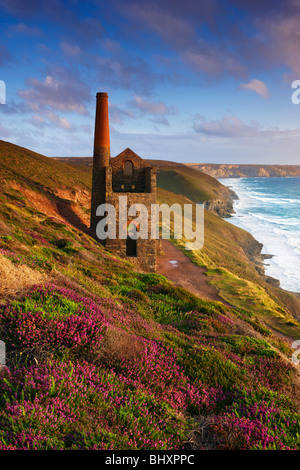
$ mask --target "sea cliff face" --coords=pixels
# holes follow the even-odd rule
[[[217,199],[206,201],[204,204],[205,209],[206,209],[215,214],[223,218],[230,218],[231,216],[234,212],[233,208],[233,204],[232,202],[234,198],[231,198],[227,200]]]
[[[191,163],[187,165],[196,169],[217,179],[222,178],[238,178],[261,177],[291,177],[300,176],[300,165],[250,165],[228,164],[211,164]]]

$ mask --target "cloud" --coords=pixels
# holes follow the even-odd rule
[[[26,0],[26,3],[22,0],[0,0],[0,8],[1,8],[12,14],[23,17],[28,17],[40,10],[44,2],[40,0]]]
[[[127,57],[125,53],[122,57],[106,57],[98,56],[94,59],[93,64],[98,79],[104,86],[132,90],[137,93],[141,93],[148,96],[151,95],[154,86],[162,77],[153,73],[148,63],[142,58],[137,58]]]
[[[201,41],[198,45],[181,52],[181,56],[184,62],[189,65],[192,69],[200,74],[204,74],[211,78],[219,78],[225,75],[240,77],[246,75],[246,70],[244,66],[240,61],[238,57],[236,57],[231,53]]]
[[[32,27],[24,23],[19,23],[17,24],[11,25],[7,28],[6,32],[10,35],[14,35],[19,34],[30,36],[38,36],[42,34],[42,32],[40,28],[36,26],[32,26]]]
[[[7,65],[7,64],[11,59],[11,55],[6,46],[0,43],[0,66]]]
[[[29,122],[36,127],[43,128],[50,125],[52,128],[53,124],[62,129],[66,131],[72,131],[74,130],[74,126],[72,126],[70,122],[65,118],[59,116],[51,111],[47,110],[46,110],[41,114],[34,114],[31,118]]]
[[[167,114],[177,114],[177,109],[174,107],[169,107],[161,101],[155,102],[141,98],[140,96],[135,96],[134,99],[126,103],[126,109],[123,109],[113,103],[109,102],[109,111],[110,121],[115,124],[123,124],[124,120],[131,119],[137,119],[141,115],[150,115],[155,117],[148,120],[152,122],[166,126],[169,126],[169,123],[165,116]]]
[[[256,16],[259,15],[265,15],[269,17],[275,13],[281,14],[289,8],[289,3],[292,3],[294,1],[287,0],[274,2],[274,0],[264,0],[263,2],[260,0],[243,0],[242,5],[240,0],[229,0],[229,4],[233,5],[236,8],[241,8],[249,14]]]
[[[243,7],[247,13],[245,25],[250,24],[254,32],[251,36],[238,41],[240,52],[247,61],[248,65],[253,67],[268,70],[276,67],[287,68],[298,77],[300,76],[300,63],[298,59],[299,47],[300,13],[300,5],[298,0],[287,0],[280,2],[276,2],[269,0],[262,2],[258,0],[244,0]],[[230,2],[239,6],[240,0],[230,0]]]
[[[181,64],[176,64],[177,72],[184,67],[188,66],[196,78],[219,79],[224,76],[246,77],[247,73],[242,55],[238,54],[238,45],[235,41],[235,34],[227,28],[225,19],[218,28],[217,24],[222,16],[220,13],[229,14],[219,2],[211,1],[209,6],[202,5],[198,2],[192,1],[182,2],[169,0],[164,2],[142,2],[126,4],[124,14],[133,21],[136,33],[142,40],[146,28],[150,33],[152,38],[158,35],[163,44],[176,53],[172,60],[180,59]],[[214,40],[212,34],[207,34],[209,26],[214,35]]]
[[[295,11],[289,16],[278,17],[266,20],[262,22],[261,26],[270,39],[270,46],[269,48],[270,58],[274,64],[274,62],[278,64],[282,63],[287,65],[292,72],[298,77],[300,77],[300,63],[298,59],[299,51],[299,37],[300,23],[299,8],[297,13]]]
[[[70,9],[66,8],[59,11],[53,17],[53,21],[60,23],[64,31],[64,35],[68,37],[70,41],[76,39],[78,43],[87,47],[99,45],[101,41],[105,35],[105,29],[99,19],[95,17],[87,17],[83,18],[80,12],[76,12],[72,6]]]
[[[243,121],[238,117],[233,115],[224,115],[221,119],[209,120],[199,114],[194,116],[195,120],[193,127],[194,132],[200,136],[208,137],[207,141],[212,145],[218,141],[218,139],[222,139],[222,145],[229,142],[237,146],[245,142],[243,148],[248,154],[252,152],[252,146],[261,145],[265,148],[274,149],[278,152],[279,148],[284,149],[284,144],[286,147],[286,151],[289,152],[291,160],[296,160],[296,156],[291,153],[291,147],[296,147],[296,143],[300,137],[300,128],[290,128],[266,127],[256,121],[251,121],[247,123]],[[243,154],[240,158],[240,162],[243,161]],[[280,161],[282,161],[282,154]],[[264,161],[265,156],[262,157]]]
[[[168,120],[164,117],[159,117],[155,118],[149,120],[154,123],[154,124],[166,126],[170,126],[170,124]]]
[[[249,83],[241,84],[238,89],[245,90],[251,90],[255,92],[261,96],[265,99],[269,98],[269,94],[268,89],[266,85],[263,81],[256,79],[252,79]]]
[[[139,30],[149,29],[157,34],[171,45],[182,48],[189,46],[197,40],[197,32],[204,23],[213,29],[216,25],[216,19],[219,18],[222,11],[220,4],[217,0],[211,0],[208,2],[200,2],[196,0],[187,0],[183,2],[180,0],[164,0],[163,2],[154,0],[150,2],[147,0],[129,1],[123,7],[119,8],[122,13],[134,22],[134,27]]]
[[[63,41],[62,43],[61,41],[61,47],[64,53],[69,56],[73,58],[77,58],[79,57],[81,53],[81,49],[80,46],[71,44],[67,42]]]
[[[245,124],[239,117],[231,115],[226,115],[221,119],[217,120],[213,120],[207,121],[203,116],[198,116],[198,120],[202,122],[193,124],[193,129],[198,133],[209,136],[218,137],[239,139],[242,138],[249,138],[256,137],[264,132],[261,127],[258,123]]]
[[[122,109],[109,101],[109,118],[112,123],[117,124],[123,124],[125,119],[130,118],[134,118],[137,116],[130,110]]]
[[[0,111],[1,115],[2,113],[6,115],[23,114],[30,113],[32,112],[30,107],[25,103],[22,101],[18,101],[17,103],[14,99],[11,99],[7,100],[5,105],[1,105],[0,107]]]
[[[168,57],[172,51],[172,72],[180,70],[180,60],[182,70],[188,67],[193,74],[194,80],[207,81],[217,81],[224,77],[244,78],[245,82],[253,71],[287,67],[294,73],[294,78],[300,78],[300,63],[297,59],[299,50],[300,5],[298,0],[288,0],[277,2],[270,0],[261,1],[257,0],[235,0],[200,2],[193,0],[166,0],[162,2],[141,0],[137,1],[130,0],[120,10],[132,26],[136,40],[142,41],[146,48],[157,47],[157,40],[160,39],[162,45],[160,55]],[[265,89],[252,89],[265,98],[267,95]]]
[[[71,130],[71,126],[72,127],[70,123],[66,118],[60,117],[54,113],[50,111],[47,111],[46,114],[47,117],[51,122],[56,124],[61,128],[65,130]]]
[[[11,131],[4,127],[0,124],[0,136],[6,138],[11,136]]]
[[[83,114],[88,114],[86,106],[90,99],[90,90],[77,76],[77,72],[61,68],[55,68],[41,81],[33,77],[26,80],[27,89],[21,90],[17,93],[24,100],[31,109],[35,111],[47,108]]]
[[[158,115],[162,115],[166,114],[170,111],[166,104],[161,101],[160,101],[156,103],[151,101],[145,100],[138,96],[135,96],[134,100],[130,101],[129,104],[130,106],[135,108],[139,110],[141,113],[145,114]]]
[[[166,9],[166,5],[163,7],[154,3],[148,3],[141,2],[137,3],[130,4],[126,13],[132,18],[136,20],[141,24],[144,24],[154,32],[158,34],[168,42],[173,45],[180,46],[187,43],[190,44],[195,38],[195,34],[188,21],[183,16],[176,16],[172,14]]]
[[[95,17],[95,10],[91,11],[91,16],[84,17],[81,2],[74,0],[11,0],[0,0],[0,9],[1,9],[16,17],[21,19],[40,20],[55,24],[55,26],[60,25],[64,32],[64,35],[72,38],[77,37],[81,43],[90,44],[92,40],[94,45],[103,37],[105,31],[103,26],[99,19]],[[95,7],[94,4],[89,6]]]

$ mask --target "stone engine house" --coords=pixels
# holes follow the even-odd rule
[[[151,204],[156,204],[156,170],[138,155],[128,148],[112,159],[110,153],[109,115],[108,110],[108,93],[97,93],[96,100],[95,132],[94,139],[93,172],[91,208],[91,230],[96,234],[96,227],[101,218],[96,216],[96,211],[98,206],[105,203],[113,205],[116,211],[116,225],[117,235],[115,239],[108,238],[102,241],[105,247],[122,257],[130,257],[132,261],[136,262],[143,270],[155,272],[156,268],[156,260],[157,240],[151,238]],[[148,239],[139,238],[135,240],[130,237],[129,232],[126,239],[119,238],[119,196],[127,196],[127,202],[128,208],[133,204],[143,204],[148,209]]]

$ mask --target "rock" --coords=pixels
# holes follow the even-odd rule
[[[234,213],[233,206],[232,202],[229,200],[225,201],[220,199],[216,199],[212,200],[209,200],[204,203],[204,207],[205,209],[210,211],[223,218],[229,218]]]
[[[280,282],[279,280],[269,276],[268,277],[267,275],[265,279],[267,283],[275,287],[280,287]]]

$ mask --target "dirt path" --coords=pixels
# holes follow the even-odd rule
[[[207,281],[206,272],[206,268],[199,267],[192,263],[188,257],[171,243],[167,240],[162,240],[162,248],[163,254],[158,256],[157,261],[157,273],[161,274],[173,282],[175,285],[180,286],[188,290],[206,300],[220,301],[226,304],[218,295],[217,291],[214,287],[209,285]]]

